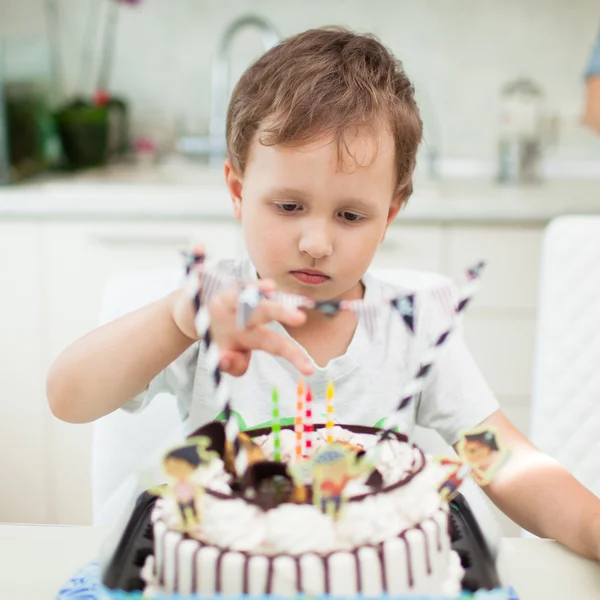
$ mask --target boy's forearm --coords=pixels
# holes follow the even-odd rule
[[[600,559],[600,500],[582,485],[563,467],[553,459],[532,448],[514,451],[508,467],[500,470],[493,482],[485,488],[489,496],[507,515],[524,528],[539,536],[555,539],[580,554],[595,559]]]
[[[89,333],[75,342],[58,357],[50,369],[47,381],[47,394],[51,410],[60,419],[75,423],[90,422],[119,408],[127,401],[145,389],[151,380],[190,346],[194,341],[183,334],[173,320],[172,306],[178,294],[184,292],[178,291],[157,302],[124,316]]]

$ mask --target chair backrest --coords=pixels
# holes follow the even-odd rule
[[[120,515],[121,507],[137,483],[136,471],[146,465],[160,450],[180,440],[183,434],[182,425],[175,403],[168,394],[157,397],[145,410],[133,415],[122,410],[118,410],[95,422],[92,429],[92,490],[93,522],[97,525],[112,525]],[[124,273],[110,281],[103,294],[99,319],[99,324],[104,324],[158,299],[178,288],[181,283],[181,271],[173,269],[148,269]]]
[[[136,472],[141,466],[148,467],[159,458],[161,451],[180,440],[183,434],[175,401],[165,393],[164,398],[157,397],[144,411],[134,415],[119,410],[95,422],[93,428],[92,474],[93,516],[94,524],[112,525],[122,517],[123,507],[131,505],[131,497],[137,486]],[[100,319],[100,323],[106,323],[167,294],[181,284],[181,275],[178,270],[154,269],[123,274],[108,284],[103,297]],[[468,481],[462,490],[478,519],[492,552],[496,553],[499,536],[498,526],[488,507],[488,501],[474,483]],[[413,289],[422,289],[447,281],[444,277],[438,274],[413,270],[389,269],[371,269],[371,273],[388,282]],[[413,439],[426,451],[433,454],[454,453],[437,432],[416,426]]]
[[[531,439],[539,448],[559,461],[593,492],[600,497],[600,341],[600,217],[586,216],[571,216],[556,218],[548,227],[544,236],[542,257],[538,323],[532,404]]]

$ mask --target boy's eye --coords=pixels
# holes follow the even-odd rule
[[[276,205],[278,209],[282,211],[283,212],[291,213],[296,212],[303,207],[296,203],[277,203]]]
[[[341,218],[348,222],[357,222],[363,219],[363,217],[355,213],[350,212],[346,211],[343,211],[339,213],[339,214]]]

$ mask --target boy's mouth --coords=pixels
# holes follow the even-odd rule
[[[322,284],[330,280],[329,276],[317,270],[311,269],[305,269],[299,270],[291,271],[291,275],[295,277],[299,281],[306,284],[313,285],[317,285]]]

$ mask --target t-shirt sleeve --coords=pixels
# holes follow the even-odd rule
[[[426,380],[417,408],[416,421],[418,425],[434,429],[450,444],[456,443],[462,431],[475,427],[499,409],[499,403],[483,376],[465,343],[460,328],[453,331],[447,341],[440,349]],[[448,328],[451,320],[440,318],[440,310],[433,310],[430,306],[419,319],[420,324],[426,331],[424,343],[429,344]]]
[[[585,76],[587,78],[595,76],[600,76],[600,30],[598,35],[587,65]]]
[[[159,394],[164,393],[176,396],[182,419],[186,420],[191,405],[195,378],[199,356],[200,343],[196,342],[174,361],[156,376],[142,392],[125,403],[121,408],[127,412],[134,413],[142,410]]]

